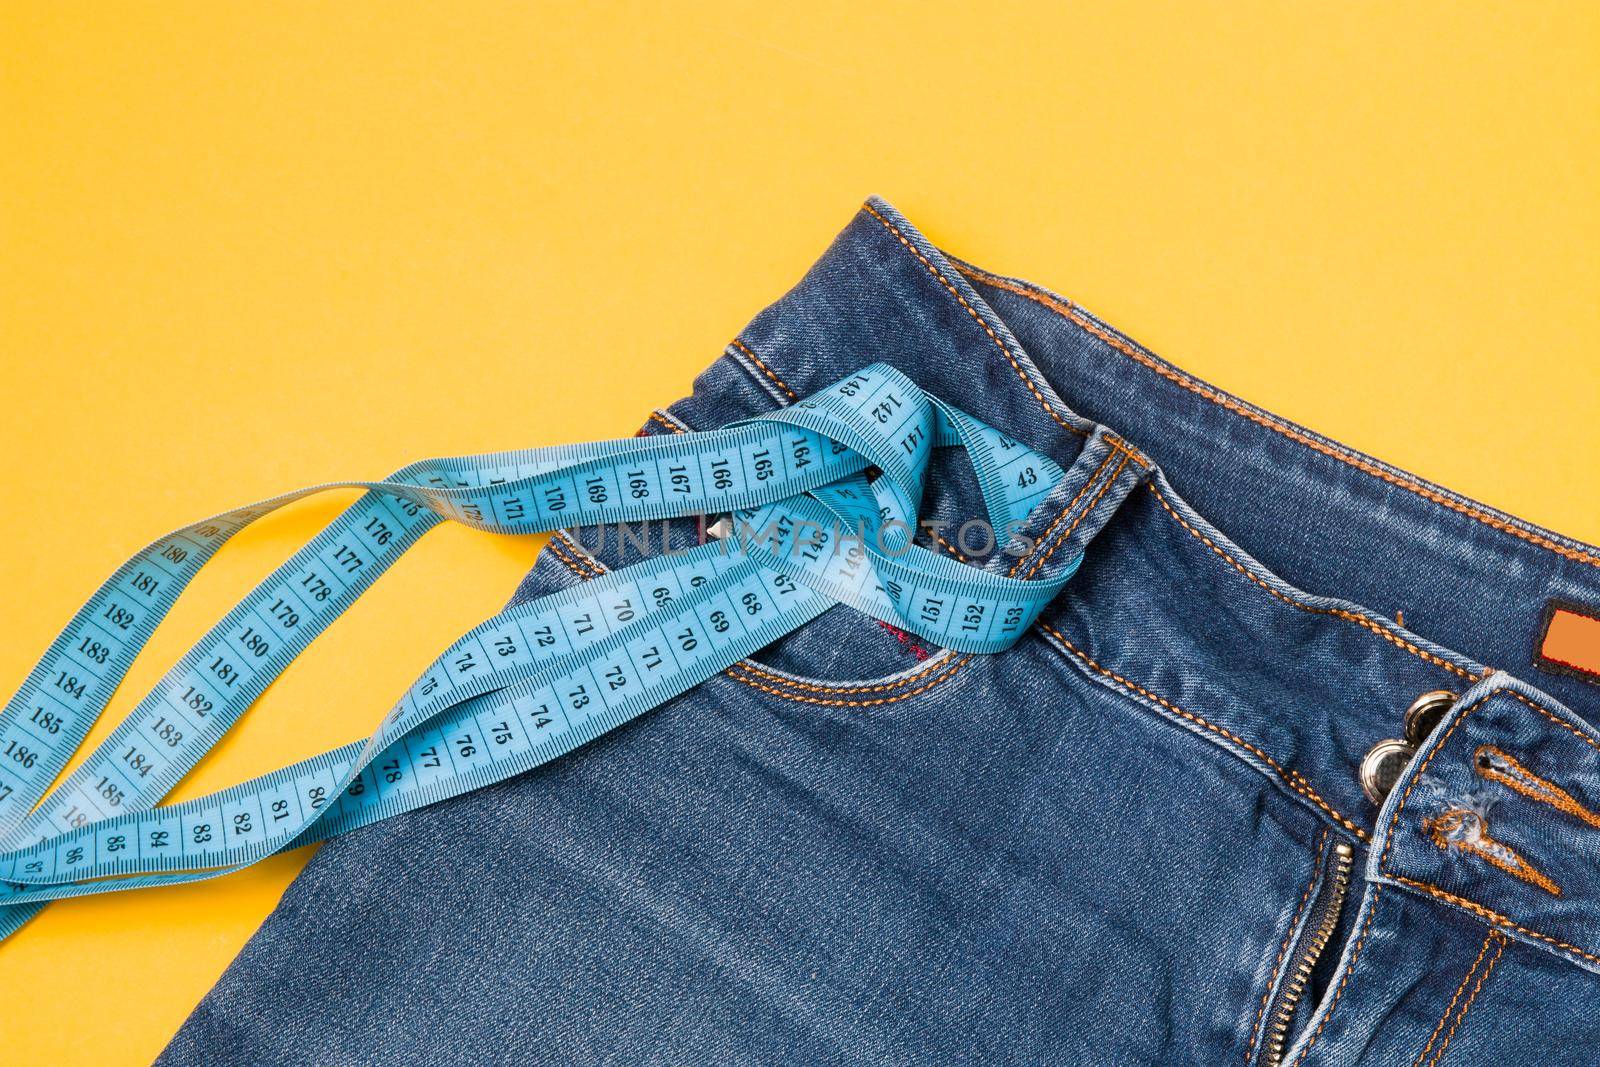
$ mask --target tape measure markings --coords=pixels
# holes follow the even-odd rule
[[[245,864],[293,840],[321,810],[312,789],[345,790],[350,770],[368,771],[365,788],[354,793],[360,810],[380,801],[399,811],[389,797],[422,788],[432,799],[462,791],[462,784],[440,787],[441,782],[482,778],[457,762],[461,746],[450,744],[451,735],[485,713],[472,706],[458,711],[452,721],[420,727],[486,693],[448,669],[459,658],[450,651],[427,672],[423,686],[441,682],[440,696],[404,714],[415,693],[410,691],[373,737],[208,796],[168,807],[116,817],[9,857],[8,881],[40,882]],[[680,591],[688,588],[687,577],[726,578],[733,584],[709,581],[676,604],[638,617],[543,664],[526,676],[500,675],[491,684],[517,680],[492,692],[498,702],[532,701],[537,719],[523,724],[530,737],[579,729],[593,716],[592,707],[607,711],[631,704],[640,679],[658,696],[664,685],[676,693],[756,650],[743,639],[755,633],[765,644],[788,629],[773,631],[766,619],[772,608],[798,599],[802,611],[782,616],[790,630],[829,606],[828,600],[803,594],[793,582],[748,560],[730,560],[714,545],[673,576]],[[589,613],[612,597],[593,596],[573,601]],[[679,628],[697,657],[680,656]],[[456,643],[456,649],[469,648],[483,636],[474,632]],[[659,574],[626,584],[636,590],[661,578]],[[658,651],[664,647],[672,654],[672,670]],[[496,779],[527,768],[498,770]],[[284,827],[269,836],[266,827]]]
[[[19,720],[53,666],[68,663],[67,695],[97,710],[187,581],[234,532],[280,506],[330,488],[364,488],[367,493],[264,581],[190,650],[87,761],[6,837],[0,875],[14,883],[0,903],[0,936],[19,925],[43,900],[217,876],[266,855],[504,778],[561,754],[720,671],[841,601],[959,651],[996,651],[1014,641],[1077,567],[1070,560],[1029,582],[967,567],[914,545],[885,546],[858,538],[849,552],[825,552],[840,523],[879,539],[891,522],[914,523],[932,448],[957,443],[967,449],[993,524],[1009,529],[1065,476],[1054,462],[921,391],[896,371],[875,365],[793,406],[719,431],[425,461],[378,482],[328,483],[230,512],[159,539],[122,566],[68,625],[0,716],[0,764],[13,734],[44,743],[28,770],[66,761],[94,720],[44,693],[73,718],[24,729]],[[149,810],[300,651],[426,531],[445,517],[501,533],[721,511],[780,528],[774,546],[714,543],[681,556],[652,559],[511,610],[467,632],[409,688],[370,737],[197,800]],[[90,616],[102,610],[128,637],[105,646],[88,635],[106,630]],[[124,582],[156,606],[124,619]],[[41,791],[55,775],[31,774],[16,784]],[[823,530],[822,542],[799,548],[799,530]],[[27,794],[1,779],[13,806]],[[871,465],[884,473],[870,482],[858,473]]]
[[[420,504],[469,525],[506,532],[530,532],[551,526],[573,500],[586,521],[643,521],[676,513],[683,505],[731,507],[824,481],[850,467],[853,459],[820,435],[747,425],[711,433],[711,448],[699,456],[706,474],[700,481],[672,465],[663,479],[656,463],[633,462],[637,453],[665,452],[662,439],[627,439],[604,447],[600,458],[590,458],[571,446],[491,457],[492,468],[520,472],[498,490],[500,511],[494,524],[484,519],[477,485],[450,485],[438,468],[450,471],[457,483],[474,480],[464,460],[426,461],[401,470],[386,483],[333,483],[251,505],[190,528],[234,532],[270,511],[323,489],[363,485],[380,491],[351,508],[318,537],[248,594],[244,601],[263,624],[254,636],[290,628],[299,639],[284,643],[293,653],[260,663],[272,672],[237,687],[240,662],[221,651],[233,614],[202,638],[91,758],[16,830],[0,837],[6,843],[110,814],[106,808],[120,806],[125,785],[161,796],[197,762],[204,749],[171,753],[140,751],[133,738],[145,722],[163,717],[151,710],[164,702],[188,719],[184,709],[209,716],[216,709],[223,711],[208,730],[190,720],[190,728],[213,742],[284,667],[438,518],[422,511]],[[93,725],[92,721],[74,722],[66,743],[45,747],[51,755],[29,779],[0,799],[12,799],[11,818],[33,806]],[[0,764],[39,765],[39,757],[0,726]],[[596,479],[597,465],[622,458],[629,494],[622,497],[616,477]],[[376,556],[373,569],[360,566],[361,578],[353,594],[342,569],[368,551]],[[147,617],[154,620],[127,657],[128,664],[181,590],[181,584]],[[74,674],[59,672],[58,682],[81,698],[87,690]],[[98,686],[94,705],[104,706],[126,668],[110,684]],[[102,614],[127,622],[129,609],[112,599]],[[44,686],[32,678],[12,704],[24,703]],[[660,501],[663,484],[672,484],[677,502]],[[412,482],[445,483],[416,495]],[[344,595],[333,597],[329,577],[345,585]],[[20,716],[9,706],[0,721],[8,726]],[[142,759],[125,774],[116,759]],[[70,646],[76,634],[71,623],[59,643]],[[193,671],[209,661],[215,681]],[[219,547],[223,537],[191,568],[190,575]],[[748,468],[740,461],[739,447],[751,448]],[[125,567],[139,580],[138,558]],[[511,524],[510,515],[522,515],[522,526]],[[370,513],[374,499],[385,515]],[[307,559],[320,563],[322,570],[310,570]],[[178,700],[158,698],[169,689]],[[308,616],[312,624],[301,630],[299,622]],[[275,594],[264,605],[263,589]],[[782,457],[781,475],[773,457]]]

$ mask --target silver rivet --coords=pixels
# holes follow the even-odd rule
[[[1445,690],[1436,690],[1422,694],[1416,699],[1407,710],[1404,717],[1405,739],[1414,746],[1419,746],[1436,727],[1458,698],[1456,693]]]
[[[1415,753],[1415,748],[1404,740],[1396,739],[1384,739],[1373,745],[1362,759],[1359,770],[1359,781],[1364,793],[1374,805],[1381,805]]]

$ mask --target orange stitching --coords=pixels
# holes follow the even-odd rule
[[[551,531],[551,540],[558,543],[564,548],[580,558],[580,562],[583,562],[582,557],[586,556],[587,552],[576,539],[572,537],[568,530],[563,528]],[[598,569],[599,565],[598,560],[585,562],[585,566],[592,566]]]
[[[1541,712],[1557,724],[1574,729],[1518,693],[1501,688],[1489,691],[1463,711],[1416,771],[1402,796],[1391,821],[1388,841],[1379,862],[1379,869],[1395,882],[1413,887],[1435,897],[1455,904],[1497,925],[1545,942],[1600,965],[1600,956],[1519,924],[1502,914],[1474,901],[1441,889],[1431,884],[1387,871],[1387,861],[1395,842],[1395,831],[1412,789],[1423,776],[1433,757],[1444,748],[1450,737],[1474,712],[1494,696],[1504,693]]]
[[[1148,469],[1153,465],[1151,460],[1138,449],[1125,440],[1106,430],[1104,437],[1106,441],[1111,447],[1120,449],[1127,453],[1131,460],[1138,466],[1144,469]]]
[[[1478,856],[1493,866],[1557,897],[1563,895],[1559,885],[1536,868],[1509,845],[1496,839],[1489,833],[1486,819],[1477,812],[1458,808],[1424,819],[1422,826],[1435,846],[1448,852],[1453,849]]]
[[[1490,780],[1499,782],[1527,797],[1555,808],[1580,820],[1592,827],[1600,828],[1600,814],[1586,807],[1569,793],[1552,782],[1534,773],[1504,751],[1493,745],[1481,745],[1476,751],[1476,768],[1479,775]],[[1489,756],[1497,758],[1510,766],[1509,772],[1490,765],[1486,761]]]
[[[756,363],[761,371],[787,395],[791,401],[798,399],[797,394],[775,373],[761,359],[755,352],[739,339],[735,338],[731,343]]]
[[[838,692],[867,692],[898,688],[915,681],[942,663],[936,663],[923,671],[897,682],[878,685],[844,686],[828,686],[799,682],[753,668],[748,662],[742,662],[726,672],[736,680],[775,695],[790,699],[830,705],[865,706],[890,701],[882,699],[866,701],[840,701],[820,700],[782,692],[731,673],[735,668],[762,676],[792,688]],[[1130,457],[1124,452],[1122,462],[1102,486],[1098,495],[1078,516],[1057,541],[1036,560],[1029,577],[1051,558],[1087,515],[1091,513],[1110,486],[1114,484]],[[1113,447],[1089,481],[1066,506],[1052,524],[1051,529],[1063,519],[1094,482],[1099,474],[1120,449]],[[969,654],[955,663],[947,674],[926,686],[890,699],[896,700],[915,695],[947,679],[974,657]],[[1020,565],[1026,560],[1020,560],[1013,568]]]
[[[1351,955],[1343,975],[1316,1028],[1291,1067],[1297,1067],[1304,1062],[1309,1053],[1318,1040],[1341,998],[1347,984],[1353,974],[1371,928],[1377,909],[1377,904],[1382,888],[1382,884],[1374,886],[1368,905],[1368,912],[1360,933],[1351,951]]]
[[[740,664],[724,672],[734,680],[751,687],[785,699],[825,706],[867,707],[891,703],[910,698],[945,683],[955,676],[972,657],[956,661],[946,673],[918,688],[894,695],[866,700],[832,700],[787,693],[732,673]]]
[[[1408,783],[1392,816],[1387,842],[1379,863],[1380,871],[1384,868],[1395,843],[1400,817],[1416,784],[1422,780],[1434,757],[1443,750],[1452,736],[1473,713],[1495,695],[1506,690],[1496,689],[1487,692],[1471,705],[1464,709],[1428,755]]]
[[[845,704],[853,706],[864,706],[891,702],[921,693],[946,680],[973,657],[968,655],[951,666],[948,659],[935,660],[915,673],[893,682],[874,685],[831,686],[802,682],[782,677],[763,670],[749,661],[743,661],[728,668],[724,673],[735,680],[785,699],[822,704]],[[950,666],[949,673],[919,689],[892,697],[866,701],[833,701],[816,699],[781,691],[733,673],[737,670],[778,681],[787,686],[825,692],[875,692],[902,688],[945,666]],[[581,556],[570,555],[555,535],[548,543],[557,559],[586,581],[605,572],[600,569],[590,569]]]
[[[659,412],[651,411],[648,421],[654,421],[670,429],[673,433],[680,434],[685,433],[684,429],[662,415]]]
[[[1246,1065],[1250,1063],[1260,1027],[1282,964],[1313,889],[1319,881],[1322,859],[1331,832],[1325,827],[1319,837],[1317,849],[1311,867],[1311,875],[1294,913],[1272,967],[1251,1031],[1245,1057]]]
[[[927,530],[933,538],[942,546],[951,553],[952,556],[963,562],[968,562],[968,557],[953,545],[947,541],[935,530]]]
[[[1271,587],[1193,527],[1172,508],[1153,481],[1149,487],[1167,511],[1186,529],[1246,576],[1277,598],[1300,609],[1341,618],[1366,628],[1388,641],[1433,664],[1467,679],[1476,678],[1471,673],[1400,638],[1365,617],[1340,609],[1320,608],[1300,602]],[[898,229],[868,203],[864,208],[893,234],[945,287],[979,324],[1003,352],[1025,384],[1056,421],[1076,432],[1083,432],[1063,421],[1032,384],[1005,344],[937,268],[920,253]],[[1026,289],[1008,284],[985,273],[961,267],[963,273],[982,278],[999,287],[1039,301],[1137,359],[1139,355],[1136,350],[1096,327],[1092,322],[1053,305]],[[1021,561],[1011,569],[1013,575]],[[1600,557],[1593,561],[1600,565]],[[1268,420],[1267,425],[1277,427]]]
[[[1034,562],[1024,578],[1031,579],[1038,571],[1070,537],[1088,515],[1093,513],[1111,486],[1115,484],[1128,462],[1128,456],[1124,454],[1116,469],[1106,478],[1096,496],[1086,507],[1082,509],[1074,520],[1047,552]]]
[[[1080,313],[1074,305],[981,270],[963,265],[956,268],[968,276],[1035,302],[1062,316],[1152,371],[1211,402],[1311,449],[1437,504],[1574,561],[1600,566],[1600,557],[1590,552],[1571,548],[1454,499],[1418,482],[1360,458],[1260,412],[1164,364],[1111,333]]]
[[[551,540],[571,555],[579,566],[587,570],[591,575],[598,576],[606,573],[606,568],[597,560],[592,558],[588,553],[576,540],[569,537],[565,531],[556,531],[552,536]]]
[[[1495,954],[1484,968],[1473,990],[1433,1058],[1428,1062],[1428,1067],[1436,1067],[1441,1061],[1451,1043],[1454,1034],[1477,998],[1479,993],[1503,954],[1506,940],[1505,936],[1497,931],[1490,932],[1499,936]]]
[[[1007,575],[1012,578],[1021,567],[1050,537],[1055,528],[1070,514],[1075,506],[1091,488],[1109,463],[1117,455],[1117,450],[1114,446],[1107,453],[1091,476],[1052,521],[1050,525],[1036,541],[1030,553],[1014,562]]]
[[[1424,1058],[1429,1055],[1466,988],[1486,954],[1491,943],[1504,936],[1495,927],[1490,927],[1477,956],[1456,989],[1455,993],[1438,1022],[1427,1043],[1413,1062],[1412,1067],[1420,1067]]]
[[[552,536],[547,543],[548,547],[558,560],[583,579],[587,580],[598,575],[598,571],[591,572],[587,564],[570,556],[556,537]]]
[[[1552,723],[1571,733],[1596,750],[1600,752],[1600,743],[1577,727],[1563,720],[1547,709],[1520,693],[1513,691],[1506,691],[1510,696],[1532,709],[1536,711]]]
[[[1523,926],[1506,916],[1467,898],[1451,893],[1429,883],[1390,873],[1388,877],[1395,881],[1412,887],[1444,901],[1457,905],[1502,928],[1515,931],[1576,955],[1596,964],[1600,964],[1600,956],[1577,946]]]
[[[947,663],[945,659],[935,660],[925,668],[894,682],[868,685],[832,685],[802,682],[765,671],[746,660],[728,667],[724,673],[735,681],[785,699],[831,706],[870,706],[893,702],[915,696],[949,680],[974,657],[970,653],[953,663],[948,672],[922,687],[893,696],[862,701],[826,700],[785,692],[757,682],[734,671],[756,675],[789,687],[819,692],[877,692],[906,687]],[[1120,453],[1124,458],[1092,502],[1074,521],[1053,546],[1035,561],[1028,578],[1048,561],[1089,513],[1093,511],[1130,459],[1145,467],[1132,449],[1113,436],[1105,435],[1109,450],[1091,477],[1059,514],[1036,544],[1035,551],[1089,490],[1112,459]],[[564,544],[564,531],[556,531],[549,543],[559,560],[585,579],[605,573],[597,562],[591,570],[580,551],[572,549],[573,559],[558,544]],[[764,372],[789,393],[788,386],[779,379],[737,338],[733,343],[755,360]],[[966,559],[935,532],[933,536],[959,558]],[[653,412],[650,416],[681,433],[680,429]],[[1028,559],[1024,557],[1013,564],[1010,575]],[[1348,827],[1360,834],[1361,830],[1352,824]]]
[[[734,666],[791,687],[813,690],[847,692],[876,691],[900,687],[911,683],[941,664],[938,660],[923,671],[894,683],[879,685],[845,686],[826,686],[799,682],[755,669],[746,661]],[[1117,469],[1104,484],[1093,502],[1080,513],[1065,533],[1046,551],[1036,561],[1028,577],[1049,560],[1088,514],[1092,512],[1100,499],[1119,476],[1129,457],[1124,452],[1124,459]],[[1112,447],[1092,477],[1063,509],[1051,525],[1052,530],[1072,509],[1093,484],[1103,469],[1118,452],[1117,442],[1111,441]],[[791,699],[802,700],[806,698],[784,693],[758,685],[764,691]],[[951,668],[951,674],[973,658],[969,653]],[[1025,561],[1025,557],[1013,565],[1012,572]],[[753,685],[748,679],[734,676],[736,680]],[[1036,543],[1035,551],[1045,538]],[[809,701],[824,703],[834,703],[825,701]]]
[[[546,545],[553,555],[571,571],[586,579],[588,575],[582,571],[569,559],[565,557],[559,548],[553,547],[555,543],[553,537]]]
[[[1081,436],[1087,436],[1087,432],[1067,421],[1031,381],[1005,342],[936,266],[923,255],[904,235],[898,228],[868,203],[862,207],[887,229],[929,272],[959,303],[1001,351],[1019,378],[1049,416],[1062,427]]]
[[[569,536],[565,530],[558,531],[553,535],[552,540],[560,543],[564,549],[574,557],[580,566],[586,568],[592,576],[599,576],[607,573],[608,568],[595,558],[574,539]]]
[[[837,686],[797,681],[763,670],[748,660],[732,665],[723,672],[736,681],[784,699],[831,706],[870,706],[902,700],[919,694],[947,681],[974,657],[970,653],[951,664],[948,671],[925,686],[893,696],[861,701],[827,700],[782,691],[745,677],[745,672],[786,686],[818,692],[878,692],[902,688],[949,664],[948,658],[937,659],[916,672],[891,683]],[[606,572],[598,563],[592,565],[584,559],[585,554],[564,541],[565,531],[555,531],[548,544],[557,558],[571,570],[586,580]],[[1105,439],[1111,447],[1095,473],[1058,515],[1051,529],[1067,515],[1113,457],[1122,449],[1127,456],[1126,446],[1108,435]],[[753,359],[761,369],[793,398],[795,394],[748,347],[736,339],[733,343]],[[653,411],[650,417],[679,433],[683,431]],[[966,559],[935,532],[933,536],[960,558]],[[1038,562],[1036,569],[1055,552],[1053,547]],[[1025,557],[1013,565],[1012,573],[1026,561]]]
[[[1343,815],[1326,802],[1299,772],[1285,768],[1263,750],[1228,730],[1178,706],[1145,688],[1102,666],[1076,647],[1063,634],[1041,620],[1037,625],[1093,670],[1123,687],[1159,704],[1174,714],[1224,738],[1251,753],[1271,767],[1292,790],[1308,799],[1363,842],[1370,842],[1370,833]]]
[[[803,682],[767,672],[748,660],[730,666],[723,673],[736,681],[784,699],[831,706],[870,706],[893,702],[915,696],[949,680],[974,657],[970,653],[950,665],[948,658],[936,659],[923,668],[894,682],[868,685],[834,685]],[[1127,446],[1109,435],[1105,437],[1110,449],[1092,476],[1056,518],[1045,536],[1068,515],[1113,457],[1122,452],[1124,459],[1090,507],[1083,512],[1055,545],[1035,562],[1034,572],[1046,562],[1096,504],[1120,473],[1129,458],[1138,459]],[[880,692],[903,688],[948,664],[949,670],[926,685],[894,696],[860,701],[819,699],[781,691],[743,676],[748,673],[786,686],[816,692],[837,692],[841,693]],[[560,561],[585,580],[606,573],[602,565],[588,562],[583,551],[565,541],[565,531],[556,531],[547,543]],[[742,341],[732,342],[754,360],[760,368],[792,398],[796,395]],[[649,416],[680,434],[683,430],[664,418],[656,411]],[[935,532],[932,536],[964,562],[965,557]],[[1025,557],[1013,565],[1011,574],[1026,561]]]
[[[1592,746],[1600,750],[1600,744],[1540,705],[1518,692],[1503,687],[1494,689],[1485,694],[1463,711],[1423,762],[1403,793],[1391,821],[1388,841],[1380,861],[1380,868],[1384,867],[1394,844],[1396,827],[1412,790],[1425,773],[1433,758],[1441,751],[1454,733],[1477,710],[1495,695],[1507,695],[1539,713],[1556,725],[1562,727]]]
[[[1478,676],[1399,637],[1373,621],[1356,613],[1340,609],[1314,606],[1291,597],[1274,588],[1189,523],[1174,509],[1154,482],[1146,484],[1164,509],[1189,532],[1240,573],[1278,600],[1304,611],[1340,618],[1365,628],[1387,641],[1414,654],[1425,661],[1449,671],[1465,679],[1477,680]]]
[[[837,684],[805,682],[773,673],[756,666],[751,661],[742,661],[734,666],[740,670],[760,677],[777,684],[793,688],[822,692],[850,693],[887,691],[905,687],[940,669],[950,666],[951,656],[942,656],[916,668],[914,672],[895,681],[875,684]],[[962,657],[962,662],[971,659],[972,654]]]

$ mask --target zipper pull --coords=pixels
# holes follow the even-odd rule
[[[1352,879],[1355,853],[1351,844],[1341,841],[1335,844],[1331,868],[1321,890],[1316,922],[1304,938],[1278,992],[1275,1009],[1270,1015],[1260,1067],[1280,1067],[1287,1049],[1290,1029],[1316,969],[1338,927]]]

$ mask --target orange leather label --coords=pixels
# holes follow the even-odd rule
[[[1545,631],[1538,653],[1539,665],[1578,676],[1600,684],[1600,609],[1586,609],[1552,602],[1547,609]]]

